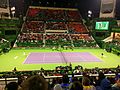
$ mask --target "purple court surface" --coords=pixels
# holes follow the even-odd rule
[[[39,53],[30,53],[24,62],[24,64],[41,64],[45,63],[43,64],[50,63],[62,63],[77,62],[100,62],[102,61],[93,55],[87,52],[41,52]]]

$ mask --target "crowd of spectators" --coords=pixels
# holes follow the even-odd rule
[[[98,47],[96,42],[92,39],[92,36],[90,36],[87,34],[73,34],[72,33],[71,38],[75,47]]]
[[[88,32],[84,25],[80,23],[76,22],[70,22],[69,21],[68,26],[69,33],[74,34],[89,33]]]
[[[6,78],[10,77],[13,78],[17,77],[18,78],[18,82],[11,82],[6,85],[7,90],[11,90],[10,88],[12,88],[12,90],[40,90],[40,89],[45,90],[120,90],[120,68],[119,64],[116,68],[104,68],[104,69],[96,67],[97,68],[89,69],[84,68],[80,65],[76,66],[73,68],[71,62],[69,65],[65,66],[58,66],[53,70],[44,70],[42,67],[41,70],[31,71],[17,71],[17,69],[12,71],[13,72],[8,72],[2,73],[1,78]],[[108,75],[109,73],[109,77]]]
[[[24,26],[22,32],[25,33],[44,33],[44,23],[43,22],[33,21],[27,21]]]
[[[16,42],[17,44],[17,46],[24,47],[22,46],[27,46],[25,47],[29,46],[33,47],[37,45],[37,46],[42,45],[43,45],[43,34],[37,34],[29,33],[31,34],[27,33],[21,33],[18,37]]]
[[[68,47],[69,46],[74,47],[72,46],[79,47],[83,46],[90,47],[88,46],[93,47],[95,46],[94,41],[95,42],[93,38],[90,38],[92,37],[88,35],[89,33],[89,32],[83,23],[79,13],[77,9],[69,9],[51,8],[31,8],[33,7],[29,8],[26,17],[27,17],[24,24],[23,25],[23,29],[22,27],[21,33],[25,33],[18,36],[17,44],[23,42],[33,42],[44,41],[44,46],[53,46],[54,48],[54,44],[56,46],[61,45],[59,46],[64,46]],[[37,35],[41,33],[42,33],[45,38],[41,38],[40,36],[42,35]],[[84,44],[78,41],[82,40],[84,43]],[[81,36],[81,35],[78,34],[85,34]],[[73,34],[77,34],[79,35],[73,35]],[[85,44],[87,43],[88,45]],[[75,46],[74,44],[75,42]],[[92,45],[93,43],[94,45]],[[20,46],[22,46],[21,44]],[[27,46],[26,44],[25,46]],[[53,34],[50,34],[51,33]],[[82,44],[84,45],[81,45]],[[91,45],[93,46],[90,46]]]
[[[45,34],[44,37],[45,37],[43,40],[43,34],[27,33],[22,33],[18,36],[17,40],[17,44],[22,43],[29,43],[27,42],[32,43],[44,42],[42,41],[45,40],[45,42],[44,44],[47,46],[59,46],[57,45],[66,46],[71,46],[71,41],[73,41],[73,45],[76,47],[97,47],[97,46],[96,42],[92,39],[92,37],[87,34],[70,34],[72,35],[66,34]]]
[[[68,45],[72,42],[71,41],[68,35],[69,34],[47,34],[45,38],[46,42],[46,45],[55,46],[53,45],[57,46],[60,45],[63,46]]]

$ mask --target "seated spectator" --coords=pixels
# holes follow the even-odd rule
[[[18,83],[14,82],[11,82],[7,84],[5,88],[7,89],[5,90],[18,90]]]
[[[87,77],[83,77],[82,82],[83,86],[83,90],[96,90],[96,89],[92,84],[91,86],[91,82],[89,78]]]
[[[111,83],[105,76],[103,72],[99,72],[99,74],[98,79],[99,77],[96,88],[98,89],[96,90],[98,90],[99,87],[99,90],[110,90],[111,88]]]
[[[55,85],[53,90],[63,90],[60,84],[57,84]]]
[[[79,81],[74,81],[76,82],[73,82],[71,87],[70,90],[83,90],[83,86],[82,85]]]
[[[21,84],[21,88],[18,90],[48,90],[48,85],[44,78],[42,76],[34,75],[36,76],[32,76],[26,80]]]
[[[112,86],[112,90],[120,90],[120,76],[119,74],[116,78],[116,83]]]
[[[62,79],[60,78],[57,78],[53,79],[51,86],[53,89],[54,90],[61,90],[63,88],[61,87]]]
[[[68,75],[63,75],[62,83],[61,86],[63,89],[64,90],[68,90],[69,88],[69,80]]]

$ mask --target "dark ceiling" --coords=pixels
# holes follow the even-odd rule
[[[42,6],[47,7],[45,6],[50,7],[55,7],[70,8],[77,8],[79,9],[81,14],[83,18],[87,18],[87,14],[88,10],[91,10],[93,13],[92,17],[94,18],[99,17],[100,5],[101,0],[11,0],[12,5],[16,5],[17,11],[19,14],[21,10],[23,12],[22,10],[26,11],[29,5],[30,6]],[[117,0],[116,7],[116,17],[119,18],[120,18],[120,0]]]

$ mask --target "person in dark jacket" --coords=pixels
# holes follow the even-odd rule
[[[120,90],[120,74],[119,77],[116,78],[116,83],[112,86],[112,90]]]
[[[97,86],[96,90],[111,90],[111,83],[105,76],[103,72],[101,72],[100,71],[99,75],[98,79],[99,78],[97,82],[97,85],[96,88]],[[98,89],[98,87],[99,87],[99,88]]]

